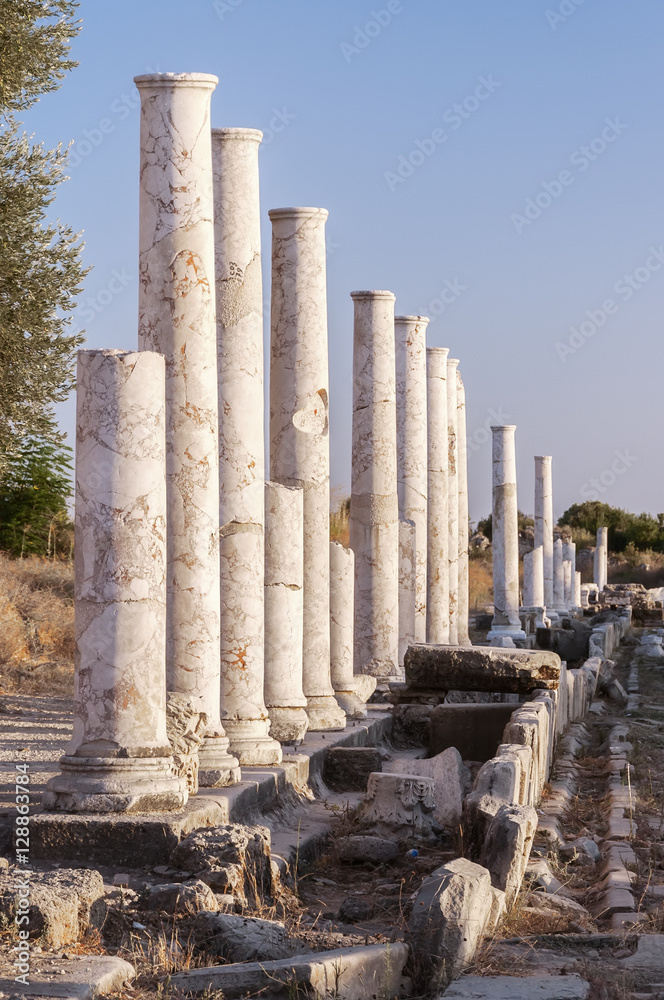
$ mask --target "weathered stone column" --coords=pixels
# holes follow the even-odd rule
[[[516,474],[515,441],[515,425],[492,427],[493,441],[492,534],[493,562],[494,614],[491,629],[487,636],[489,640],[507,636],[515,640],[526,638],[519,619],[519,571],[518,516]]]
[[[388,681],[399,681],[398,648],[399,617],[398,604],[398,531],[394,295],[386,291],[358,291],[351,293],[354,303],[352,473],[350,517],[350,545],[355,555],[355,609],[354,664],[356,673],[367,673],[377,678],[379,687],[386,688]]]
[[[574,585],[574,606],[578,608],[582,606],[581,591],[581,577],[582,575],[580,571],[576,571],[574,575],[575,576]]]
[[[221,685],[224,720],[232,747],[243,765],[263,766],[281,761],[281,749],[269,733],[270,721],[264,698],[264,580],[265,568],[264,529],[265,479],[264,459],[263,324],[258,153],[262,132],[253,129],[226,128],[212,130],[215,242],[218,397],[219,419],[219,504],[221,596]]]
[[[366,702],[376,688],[376,678],[365,675],[353,675],[354,593],[354,552],[334,540],[330,544],[330,630],[331,652],[331,675],[336,699],[349,718],[358,719],[367,717]]]
[[[399,520],[399,666],[403,669],[405,652],[415,641],[416,605],[416,527],[414,522],[410,520]]]
[[[166,512],[164,396],[165,374],[163,358],[158,354],[102,350],[79,352],[77,378],[75,540],[75,699],[73,736],[60,763],[61,773],[49,781],[42,800],[45,809],[72,812],[159,812],[183,807],[187,800],[186,779],[171,777],[172,756],[166,732],[165,640],[166,636]]]
[[[523,559],[524,574],[523,595],[523,603],[525,607],[543,607],[543,576],[542,572],[543,556],[543,549],[541,545],[536,547],[530,552],[525,552]]]
[[[594,582],[598,585],[600,592],[605,587],[608,581],[608,527],[601,527],[597,529],[596,545],[594,561]]]
[[[139,222],[139,348],[163,353],[166,361],[166,460],[167,482],[167,690],[198,698],[210,721],[199,756],[201,785],[227,785],[239,777],[237,760],[228,754],[228,741],[220,722],[220,622],[218,436],[212,171],[209,108],[216,77],[205,74],[157,74],[135,78],[141,97]]]
[[[568,541],[563,544],[563,559],[564,563],[569,562],[569,569],[564,567],[565,587],[565,603],[568,610],[575,605],[575,585],[576,563],[576,546],[574,542]]]
[[[554,593],[553,597],[554,601],[554,608],[558,613],[567,611],[565,604],[564,579],[563,554],[563,544],[561,538],[556,538],[554,544],[553,571]]]
[[[563,558],[563,583],[564,603],[567,610],[572,606],[573,600],[572,573],[572,564],[569,559]]]
[[[547,609],[552,609],[554,604],[553,595],[553,505],[552,482],[552,461],[551,456],[535,456],[535,487],[534,542],[535,547],[542,546],[543,552],[543,586],[544,604]]]
[[[465,388],[460,374],[457,369],[457,468],[458,490],[458,579],[457,606],[457,643],[462,646],[470,646],[469,627],[469,571],[468,538],[469,534],[467,458],[466,433],[466,409]]]
[[[302,686],[303,577],[303,491],[267,481],[265,485],[265,700],[270,716],[270,735],[283,743],[300,742],[308,728],[307,705]]]
[[[397,427],[399,516],[403,520],[411,520],[415,523],[416,568],[415,621],[414,642],[421,643],[426,642],[427,544],[427,385],[426,362],[426,329],[430,319],[420,316],[395,316],[397,398]]]
[[[458,645],[458,543],[459,521],[458,469],[457,465],[458,453],[457,430],[457,384],[456,373],[459,360],[447,358],[447,381],[448,453],[448,555],[449,577],[449,644]]]
[[[270,415],[270,478],[285,485],[304,489],[303,682],[310,731],[344,729],[346,715],[335,700],[330,671],[329,566],[329,481],[328,356],[325,227],[328,211],[317,208],[282,208],[268,212],[273,225],[272,256]]]
[[[427,643],[449,644],[449,573],[448,550],[448,457],[449,451],[447,417],[447,348],[427,348],[427,407],[428,429],[428,544],[427,597]]]

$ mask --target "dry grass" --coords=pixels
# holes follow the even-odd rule
[[[73,688],[74,620],[73,591],[73,566],[67,562],[54,562],[37,557],[15,560],[0,554],[0,692],[9,693],[72,695]]]
[[[490,552],[477,555],[469,559],[469,603],[471,611],[481,611],[487,606],[493,605],[493,581],[492,558]]]
[[[349,527],[350,497],[344,497],[336,501],[335,508],[330,515],[330,540],[339,542],[348,548],[349,544]]]

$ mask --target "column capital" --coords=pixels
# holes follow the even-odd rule
[[[329,214],[328,209],[316,207],[285,207],[272,209],[268,210],[268,215],[271,221],[293,218],[303,218],[318,217],[326,220]]]
[[[221,127],[219,128],[211,128],[212,140],[236,140],[253,141],[259,143],[263,140],[263,132],[259,129],[240,127]]]
[[[213,90],[219,82],[217,75],[201,73],[158,73],[154,74],[145,74],[134,77],[134,82],[138,89],[147,88],[190,87],[202,89]]]

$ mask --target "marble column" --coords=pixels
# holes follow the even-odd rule
[[[447,348],[427,348],[427,408],[428,430],[428,507],[427,528],[428,550],[427,589],[427,642],[435,644],[449,644],[449,574],[448,551],[448,455],[449,451],[447,417]]]
[[[582,576],[580,571],[576,571],[574,575],[574,606],[578,608],[582,606],[581,595],[581,576]]]
[[[424,643],[426,639],[427,549],[427,384],[426,361],[426,329],[430,319],[420,316],[395,316],[397,398],[397,428],[399,517],[403,520],[409,520],[415,523],[416,568],[415,621],[414,642]]]
[[[524,574],[523,597],[524,607],[543,607],[543,575],[542,571],[543,559],[543,549],[541,545],[536,547],[530,552],[525,552],[523,559]]]
[[[386,689],[388,682],[401,680],[398,661],[399,614],[398,609],[398,574],[399,552],[398,523],[394,309],[395,295],[386,291],[359,291],[351,293],[354,305],[352,471],[350,518],[350,545],[355,555],[355,601],[354,668],[356,673],[366,673],[377,678],[379,688]]]
[[[563,560],[570,563],[569,570],[565,569],[565,601],[568,609],[575,606],[575,585],[576,563],[576,544],[570,540],[563,543]],[[566,577],[569,572],[569,581]]]
[[[458,645],[458,601],[459,573],[458,552],[459,510],[458,471],[457,465],[458,453],[457,428],[457,383],[456,374],[459,361],[448,357],[446,386],[447,390],[448,446],[448,557],[449,579],[449,644]]]
[[[73,736],[60,763],[61,773],[50,779],[42,801],[45,809],[78,813],[159,812],[181,808],[187,803],[186,779],[171,776],[172,755],[166,732],[166,543],[165,425],[164,404],[165,368],[161,355],[110,350],[79,351],[77,377],[75,542],[75,696]]]
[[[254,129],[226,128],[212,130],[216,291],[216,326],[219,426],[219,504],[221,599],[221,699],[225,725],[233,749],[243,765],[267,766],[281,761],[281,748],[270,733],[270,720],[264,698],[264,576],[265,572],[264,523],[265,484],[263,320],[258,152],[262,133]]]
[[[525,639],[519,616],[519,553],[515,442],[515,425],[492,427],[492,460],[493,470],[492,501],[492,528],[494,615],[488,640],[508,636],[515,640]]]
[[[602,589],[608,584],[608,527],[603,527],[598,530],[598,540],[601,540],[601,585],[600,589]]]
[[[556,538],[554,543],[553,574],[554,591],[553,596],[555,610],[560,613],[564,613],[567,609],[565,605],[564,578],[563,555],[563,544],[561,538]]]
[[[376,688],[376,678],[366,675],[355,675],[353,669],[354,599],[354,551],[333,540],[330,544],[330,618],[331,674],[336,699],[350,719],[367,718],[366,702]]]
[[[572,606],[573,600],[572,573],[572,564],[569,559],[563,558],[563,582],[564,604],[567,611]]]
[[[416,615],[417,599],[416,524],[411,520],[400,519],[399,524],[399,665],[403,670],[405,654],[409,646],[415,642]]]
[[[465,388],[460,374],[457,369],[457,469],[458,491],[458,580],[457,603],[457,643],[462,646],[470,646],[469,627],[469,559],[468,552],[469,530],[467,459],[466,434],[466,409]]]
[[[265,485],[265,700],[270,716],[270,735],[283,743],[301,742],[308,728],[307,704],[302,687],[303,583],[303,494],[301,489],[288,487],[268,481]]]
[[[534,541],[535,547],[541,546],[543,551],[543,586],[544,606],[548,609],[552,609],[554,604],[553,595],[553,505],[552,482],[552,461],[551,456],[535,456],[535,502],[534,525]]]
[[[336,730],[345,728],[345,714],[335,699],[330,670],[329,567],[329,510],[330,506],[329,463],[328,356],[325,227],[328,211],[318,208],[287,208],[271,210],[272,234],[271,356],[270,369],[270,473],[272,480],[304,490],[303,681],[310,731]]]
[[[220,721],[220,622],[218,432],[214,267],[213,199],[210,124],[210,97],[218,78],[204,74],[157,74],[135,78],[141,96],[139,219],[139,348],[163,353],[166,361],[166,427],[167,523],[167,690],[197,698],[209,719],[200,755],[200,785],[227,786],[239,778],[238,761],[228,753],[228,741]]]

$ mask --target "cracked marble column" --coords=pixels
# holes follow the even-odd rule
[[[376,687],[376,678],[365,675],[354,675],[353,664],[354,605],[354,552],[337,541],[330,541],[330,618],[331,674],[336,699],[350,719],[367,718],[366,703]]]
[[[554,542],[553,565],[553,592],[554,610],[560,614],[567,611],[565,603],[564,571],[563,560],[563,544],[562,540],[559,536]]]
[[[416,593],[414,642],[421,643],[426,641],[427,545],[427,411],[426,334],[429,318],[420,316],[400,316],[395,318],[397,397],[397,429],[399,514],[401,519],[413,521],[416,529]]]
[[[329,212],[320,208],[282,208],[269,211],[272,227],[272,272],[270,386],[270,478],[285,485],[304,489],[303,682],[310,731],[344,729],[346,722],[345,713],[335,699],[331,679],[330,655],[329,484],[329,408],[325,224]]]
[[[449,578],[449,644],[458,645],[458,598],[459,576],[458,544],[459,526],[459,507],[457,417],[457,368],[459,360],[447,358],[447,382],[448,462],[448,556]]]
[[[81,813],[145,813],[179,809],[188,802],[186,779],[171,776],[173,760],[166,730],[166,495],[165,472],[164,358],[155,353],[136,353],[112,350],[79,351],[77,375],[75,544],[75,696],[73,736],[60,763],[61,773],[49,780],[43,799],[45,809]]]
[[[546,610],[543,599],[544,594],[543,585],[543,548],[541,545],[536,547],[530,552],[525,552],[523,559],[523,603],[524,609],[536,609],[537,613],[536,622],[536,627],[550,627],[550,621],[546,616]]]
[[[594,571],[594,581],[598,586],[601,592],[608,582],[608,527],[601,527],[597,529]]]
[[[262,288],[258,154],[262,133],[252,128],[212,129],[216,295],[216,328],[219,428],[219,506],[221,598],[221,698],[224,721],[233,751],[244,765],[265,766],[281,761],[281,747],[270,734],[270,720],[264,698],[264,619],[265,583],[264,518],[265,488],[263,302]]]
[[[447,348],[427,348],[427,408],[428,430],[428,523],[427,620],[427,643],[449,644],[449,573],[448,550],[448,456],[449,452],[447,418]]]
[[[302,740],[308,728],[307,705],[302,686],[303,582],[303,491],[268,481],[265,485],[265,700],[271,720],[270,735],[283,743],[294,743]]]
[[[582,606],[581,595],[581,579],[582,575],[580,571],[576,571],[574,575],[574,606],[578,608]]]
[[[548,610],[553,609],[554,604],[553,595],[553,505],[552,482],[552,456],[535,456],[535,500],[534,523],[534,546],[542,546],[543,552],[543,583],[544,605]]]
[[[218,431],[214,271],[213,199],[210,124],[210,98],[218,78],[205,74],[156,74],[134,78],[141,97],[139,217],[139,348],[163,353],[166,361],[166,420],[167,546],[167,690],[197,698],[209,719],[200,755],[200,785],[224,786],[239,779],[238,760],[228,753],[229,742],[220,720],[220,624]]]
[[[569,570],[565,569],[565,601],[567,609],[575,606],[575,585],[576,563],[576,546],[574,542],[570,541],[566,541],[563,545],[563,560],[570,563]]]
[[[350,545],[355,555],[354,673],[366,673],[377,678],[379,689],[386,690],[389,682],[402,680],[398,662],[399,616],[399,547],[397,471],[396,384],[395,364],[394,295],[388,291],[358,291],[350,293],[354,304],[352,463],[350,519]]]
[[[408,647],[415,642],[416,609],[417,605],[416,596],[416,524],[411,520],[400,519],[399,525],[399,665],[402,670],[404,666],[404,657]]]
[[[492,502],[492,526],[494,615],[488,640],[507,636],[515,640],[526,640],[519,616],[519,552],[517,490],[515,444],[515,425],[492,427],[492,457],[493,471]]]
[[[458,493],[458,574],[457,611],[457,644],[463,646],[470,646],[469,625],[469,557],[468,553],[469,531],[467,456],[466,433],[466,409],[465,388],[461,375],[457,369],[457,471]]]

